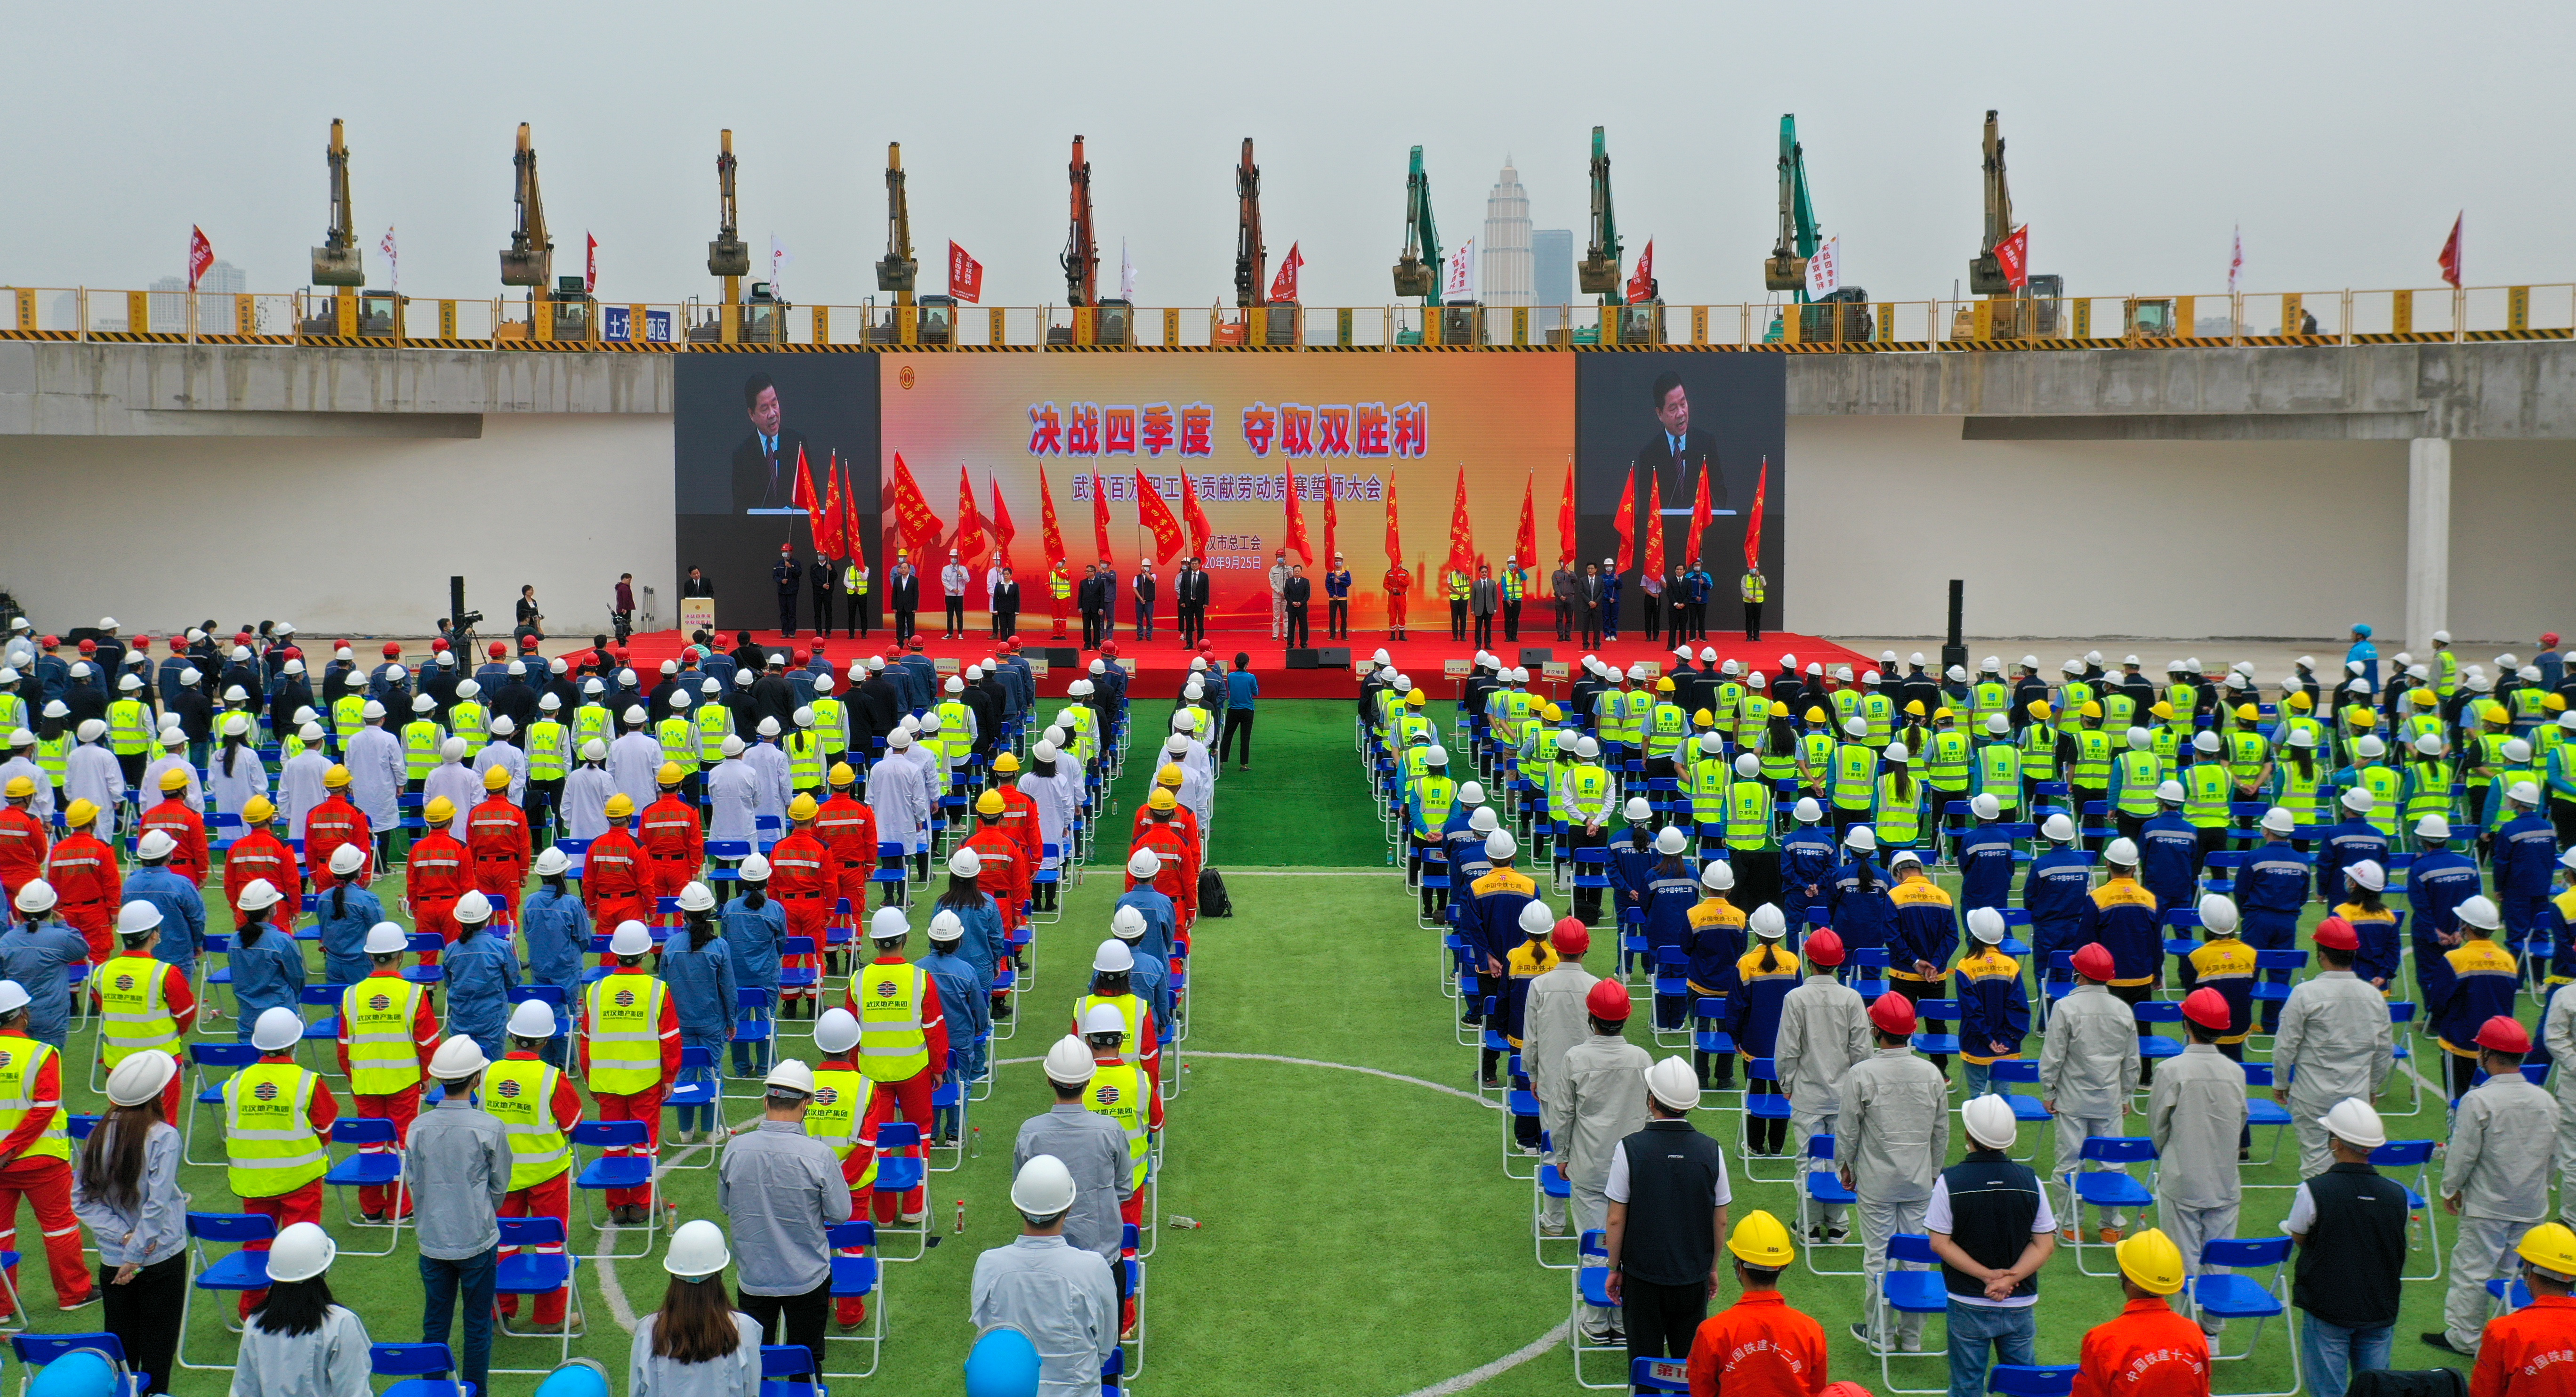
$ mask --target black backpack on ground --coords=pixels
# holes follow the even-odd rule
[[[2467,1383],[2455,1369],[2440,1368],[2431,1370],[2397,1371],[2383,1370],[2354,1374],[2347,1389],[2347,1397],[2466,1397]]]
[[[1221,873],[1212,868],[1206,868],[1199,875],[1197,895],[1198,915],[1203,918],[1232,918],[1234,913]]]

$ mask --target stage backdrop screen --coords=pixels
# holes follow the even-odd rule
[[[910,544],[924,575],[923,610],[935,614],[939,572],[969,519],[960,489],[973,497],[969,606],[981,610],[1005,512],[1012,534],[1007,553],[1023,591],[1022,634],[1040,629],[1048,610],[1043,533],[1044,500],[1051,499],[1074,580],[1104,555],[1117,565],[1120,621],[1131,617],[1138,559],[1155,559],[1159,624],[1170,627],[1179,555],[1196,552],[1184,484],[1204,516],[1213,626],[1267,633],[1268,570],[1283,547],[1315,583],[1310,617],[1316,643],[1326,640],[1325,574],[1337,549],[1353,572],[1353,628],[1383,632],[1390,537],[1415,575],[1411,627],[1435,635],[1447,618],[1435,577],[1451,554],[1454,519],[1464,552],[1499,566],[1515,548],[1526,496],[1541,562],[1530,562],[1532,597],[1544,596],[1576,440],[1572,355],[1365,354],[978,355],[926,352],[881,356],[882,557]],[[1303,556],[1290,545],[1287,495],[1292,478],[1308,547]],[[1156,541],[1155,499],[1179,528]]]
[[[1741,624],[1739,593],[1747,531],[1759,509],[1759,552],[1767,585],[1765,625],[1778,626],[1785,595],[1780,557],[1784,513],[1785,355],[1651,350],[1577,355],[1580,529],[1585,562],[1618,557],[1623,570],[1623,630],[1634,632],[1640,623],[1641,591],[1636,566],[1649,556],[1648,520],[1661,523],[1664,566],[1686,565],[1702,481],[1707,483],[1709,521],[1698,538],[1705,567],[1714,579],[1710,608],[1711,630]],[[1618,527],[1623,494],[1630,502],[1629,545],[1623,549]]]
[[[879,577],[885,571],[872,554],[878,531],[878,355],[797,353],[684,353],[677,360],[674,404],[675,575],[683,579],[694,565],[714,584],[717,624],[724,629],[781,630],[777,591],[771,575],[782,543],[792,544],[803,571],[798,631],[811,628],[817,554],[811,512],[801,507],[794,482],[801,457],[817,503],[830,494],[837,461],[844,500],[856,502],[856,527]]]

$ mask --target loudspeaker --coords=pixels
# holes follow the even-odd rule
[[[1352,653],[1348,647],[1340,648],[1325,648],[1314,651],[1318,668],[1348,669],[1351,665]]]
[[[1293,649],[1286,650],[1285,668],[1291,670],[1312,670],[1318,668],[1318,652],[1314,649]]]
[[[1521,647],[1517,664],[1521,667],[1532,667],[1552,662],[1552,647]]]
[[[1045,659],[1051,667],[1073,666],[1081,663],[1081,651],[1075,647],[1028,647],[1037,657]]]

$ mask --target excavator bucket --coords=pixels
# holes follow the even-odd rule
[[[1395,294],[1399,296],[1428,296],[1436,290],[1437,276],[1434,268],[1416,256],[1407,253],[1393,268]]]
[[[311,280],[315,285],[338,286],[363,286],[366,280],[359,247],[354,246],[340,248],[316,247],[311,249]]]
[[[1580,292],[1589,295],[1610,294],[1624,290],[1617,261],[1606,257],[1587,257],[1578,264],[1578,280]]]

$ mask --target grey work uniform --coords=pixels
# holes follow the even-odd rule
[[[2124,1118],[2139,1078],[2140,1060],[2134,1010],[2099,983],[2079,983],[2051,1011],[2040,1064],[2042,1096],[2056,1120],[2054,1169],[2059,1174],[2097,1166],[2078,1163],[2084,1141],[2092,1137],[2118,1137],[2125,1134]],[[2105,1227],[2122,1227],[2126,1219],[2114,1209],[2099,1210]],[[2071,1206],[2063,1225],[2076,1231],[2082,1229],[2081,1207]],[[2119,1165],[2098,1166],[2125,1173]]]
[[[2220,1053],[2215,1044],[2192,1043],[2158,1070],[2148,1113],[2151,1135],[2158,1151],[2157,1222],[2180,1249],[2187,1276],[2202,1274],[2201,1248],[2207,1240],[2235,1238],[2241,1191],[2238,1155],[2240,1134],[2247,1120],[2246,1081],[2242,1065]]]
[[[1067,1168],[1077,1188],[1076,1200],[1064,1223],[1064,1237],[1069,1246],[1096,1253],[1113,1268],[1119,1267],[1123,1246],[1124,1224],[1119,1205],[1134,1192],[1134,1165],[1123,1127],[1107,1116],[1090,1110],[1083,1103],[1057,1103],[1050,1111],[1024,1121],[1014,1146],[1013,1175],[1038,1155],[1053,1155]]]
[[[2445,1333],[2454,1348],[2464,1354],[2475,1353],[2491,1307],[2484,1285],[2490,1278],[2509,1274],[2515,1245],[2531,1226],[2549,1217],[2549,1183],[2555,1167],[2559,1114],[2556,1100],[2517,1071],[2489,1079],[2464,1095],[2456,1108],[2439,1190],[2446,1199],[2456,1197],[2461,1204],[2445,1309]]]
[[[2350,1097],[2369,1103],[2380,1092],[2394,1065],[2393,1029],[2386,997],[2350,970],[2324,969],[2293,988],[2282,1012],[2272,1055],[2276,1082],[2287,1082],[2288,1104],[2300,1150],[2300,1177],[2312,1178],[2334,1164],[2322,1118],[2333,1106]]]
[[[1563,1171],[1572,1195],[1575,1224],[1579,1232],[1607,1229],[1607,1184],[1618,1143],[1646,1127],[1648,1115],[1645,1073],[1652,1060],[1646,1050],[1615,1035],[1592,1035],[1565,1052],[1563,1100],[1545,1114],[1549,1131],[1566,1161]],[[1610,1311],[1586,1306],[1587,1320],[1597,1326],[1608,1324]]]
[[[1835,1140],[1837,1161],[1851,1175],[1863,1232],[1866,1314],[1878,1316],[1890,1237],[1899,1232],[1922,1233],[1926,1205],[1946,1158],[1949,1130],[1946,1080],[1941,1071],[1906,1047],[1882,1048],[1848,1069],[1839,1087],[1841,1110]],[[1900,1315],[1896,1335],[1907,1351],[1919,1350],[1924,1314]],[[1882,1325],[1873,1330],[1882,1347],[1889,1337]]]
[[[1590,1036],[1586,998],[1598,979],[1577,961],[1567,960],[1529,982],[1524,1012],[1522,1064],[1545,1116],[1548,1102],[1562,1099],[1565,1090],[1564,1053]],[[1542,1221],[1552,1229],[1562,1229],[1566,1215],[1566,1201],[1551,1195],[1542,1195]],[[1560,1142],[1551,1161],[1563,1174],[1567,1162]]]
[[[1101,1388],[1100,1368],[1119,1344],[1120,1301],[1109,1263],[1090,1250],[1069,1246],[1063,1236],[1021,1236],[1008,1246],[987,1250],[978,1257],[971,1280],[970,1319],[980,1329],[1003,1323],[1019,1329],[1031,1339],[1041,1361],[1039,1397],[1096,1397]]]
[[[1801,1175],[1814,1168],[1809,1150],[1815,1136],[1836,1134],[1840,1113],[1839,1083],[1851,1065],[1869,1056],[1873,1049],[1866,1006],[1858,993],[1828,973],[1814,973],[1784,997],[1774,1051],[1780,1089],[1790,1097],[1792,1137],[1799,1149]],[[1823,1227],[1839,1231],[1845,1223],[1843,1205],[1819,1205],[1817,1211]]]

